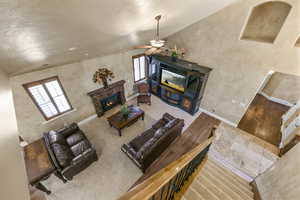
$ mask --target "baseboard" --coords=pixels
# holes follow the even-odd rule
[[[84,124],[98,117],[97,116],[95,113],[94,115],[92,115],[82,120],[77,123],[79,126]]]
[[[236,127],[239,125],[237,124],[232,122],[224,118],[217,115],[216,114],[206,110],[202,108],[199,108],[199,112],[200,111],[213,117],[220,120],[221,121],[222,121],[234,127]]]
[[[288,101],[273,97],[269,96],[265,93],[261,91],[258,93],[263,96],[269,100],[274,102],[277,103],[287,106],[291,107],[295,105],[289,102]]]

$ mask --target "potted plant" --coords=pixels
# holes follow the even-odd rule
[[[121,108],[120,112],[121,112],[124,118],[128,118],[128,116],[130,112],[130,111],[127,105],[122,105]]]
[[[110,81],[115,77],[113,73],[113,72],[106,68],[100,68],[94,73],[93,77],[93,81],[96,83],[102,84],[100,83],[102,83],[104,88],[107,88],[108,86],[108,80]]]
[[[171,49],[171,55],[172,61],[176,62],[178,57],[179,57],[179,52],[176,45],[175,44],[174,49]]]

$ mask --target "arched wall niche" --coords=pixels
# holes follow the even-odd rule
[[[270,1],[258,5],[253,8],[249,18],[246,26],[243,32],[241,39],[246,40],[250,40],[269,43],[273,43],[278,35],[292,7],[290,4],[280,1]]]

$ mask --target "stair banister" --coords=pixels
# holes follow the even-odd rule
[[[185,154],[181,157],[168,165],[147,179],[143,182],[133,188],[117,200],[145,200],[152,199],[158,199],[154,197],[160,190],[163,190],[165,185],[169,183],[170,188],[170,184],[174,184],[174,182],[179,182],[182,184],[180,181],[184,182],[183,178],[185,174],[195,169],[192,167],[198,167],[189,165],[196,165],[192,161],[198,156],[202,157],[206,155],[208,149],[214,138],[214,135],[202,143],[197,146],[189,152]],[[161,200],[166,199],[170,199],[167,193],[167,198],[162,197],[166,191],[161,191],[162,195],[159,195]],[[203,159],[201,157],[197,164],[201,163]],[[176,177],[176,179],[173,178]],[[169,193],[169,191],[166,192]]]

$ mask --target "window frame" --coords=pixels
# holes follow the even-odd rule
[[[148,62],[146,56],[146,54],[140,54],[132,56],[132,60],[133,74],[133,79],[134,83],[137,83],[146,79],[147,79],[148,75]],[[139,58],[141,57],[144,57],[145,59],[145,77],[141,79],[137,80],[135,80],[135,70],[134,59]],[[140,60],[139,62],[139,70],[140,68]]]
[[[41,113],[45,120],[48,121],[52,119],[62,115],[72,110],[73,110],[73,108],[67,95],[58,76],[54,76],[48,78],[36,81],[31,82],[29,83],[23,84],[23,86],[27,93],[28,94],[35,105]],[[49,98],[51,102],[54,106],[58,113],[59,114],[54,115],[50,117],[47,117],[38,103],[28,88],[36,86],[38,85],[42,85]],[[57,105],[54,100],[51,94],[45,84],[52,81],[57,81],[62,91],[64,96],[70,107],[71,108],[63,112],[60,112]]]

